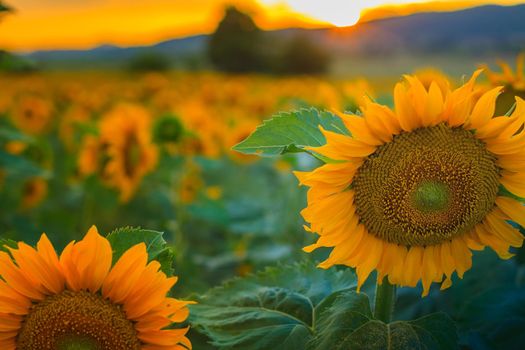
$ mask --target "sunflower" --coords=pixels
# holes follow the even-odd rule
[[[15,126],[22,131],[32,135],[39,135],[45,133],[49,128],[53,120],[54,111],[54,107],[50,99],[47,99],[42,97],[30,95],[24,95],[14,102],[14,105],[11,110],[11,117]]]
[[[375,94],[369,82],[365,79],[356,79],[358,80],[343,83],[341,87],[346,104],[345,109],[348,110],[354,111],[361,105],[365,102],[366,96],[374,97]]]
[[[514,97],[518,96],[525,99],[525,53],[518,55],[516,61],[516,71],[514,72],[510,65],[503,61],[497,61],[501,69],[500,74],[491,70],[486,66],[484,66],[486,75],[493,86],[503,85],[505,87],[503,92],[498,99],[496,107],[496,112],[499,114],[505,114],[514,105]]]
[[[10,254],[0,251],[0,349],[17,349],[21,350],[86,349],[128,350],[133,349],[191,349],[191,344],[185,335],[189,329],[166,329],[173,323],[183,322],[188,316],[187,302],[167,297],[167,293],[177,281],[176,277],[168,277],[159,271],[160,265],[156,260],[147,263],[148,257],[144,243],[137,244],[126,251],[112,267],[112,249],[108,240],[98,234],[97,229],[93,226],[82,241],[68,244],[59,258],[53,246],[44,233],[41,237],[35,249],[21,241],[16,249],[8,248]]]
[[[77,145],[77,137],[79,133],[80,126],[88,123],[91,118],[89,111],[85,108],[78,105],[73,105],[69,107],[60,120],[59,131],[59,135],[67,150],[73,151]]]
[[[37,177],[27,180],[23,185],[22,191],[21,206],[22,209],[27,210],[37,207],[45,198],[48,192],[48,184],[46,180],[42,178]]]
[[[121,190],[121,201],[128,201],[144,176],[155,168],[158,157],[158,151],[151,139],[151,133],[150,118],[148,112],[140,106],[130,105],[124,104],[117,107],[107,115],[101,126],[101,133],[104,143],[108,144],[107,149],[109,160],[104,170],[105,175],[110,183]]]
[[[120,190],[120,200],[125,203],[130,199],[139,185],[143,177],[155,168],[158,158],[158,150],[151,137],[151,124],[150,117],[147,111],[139,106],[128,104],[123,104],[116,107],[103,117],[100,126],[100,133],[98,137],[91,135],[86,136],[80,153],[78,162],[79,170],[82,174],[87,175],[98,172],[102,177],[105,183],[109,186]]]
[[[326,268],[339,264],[356,267],[359,288],[373,270],[377,270],[379,284],[386,275],[390,283],[414,287],[421,279],[425,296],[433,282],[440,282],[442,289],[449,288],[454,271],[461,278],[472,265],[472,250],[481,250],[488,245],[503,259],[511,258],[509,247],[521,247],[524,237],[508,221],[525,225],[525,209],[515,197],[525,197],[525,102],[517,97],[517,108],[511,116],[493,117],[497,98],[503,88],[495,88],[477,99],[474,89],[475,79],[482,72],[478,70],[464,86],[444,94],[435,82],[427,90],[416,77],[406,75],[406,81],[397,84],[394,91],[395,111],[370,101],[362,108],[362,116],[339,114],[352,136],[322,130],[327,142],[324,146],[310,149],[334,160],[310,172],[296,172],[301,184],[309,186],[307,208],[302,211],[303,218],[311,225],[305,228],[320,235],[316,243],[304,248],[308,253],[319,247],[333,247],[329,256],[319,267]]]
[[[190,160],[186,164],[184,168],[184,173],[180,180],[178,185],[177,192],[178,200],[183,204],[190,204],[195,201],[200,191],[204,188],[205,184],[202,178],[202,170],[199,165],[194,162]]]

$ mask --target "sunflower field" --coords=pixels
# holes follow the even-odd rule
[[[91,0],[85,1],[0,0],[0,350],[525,350],[525,14],[525,0],[208,0],[186,1]]]
[[[6,75],[0,80],[0,349],[375,349],[522,349],[525,342],[525,252],[522,248],[525,218],[525,85],[522,56],[515,72],[505,63],[502,71],[478,70],[462,77],[449,77],[434,69],[420,70],[403,78],[347,80],[309,77],[280,77],[210,73],[40,73],[20,76]]]

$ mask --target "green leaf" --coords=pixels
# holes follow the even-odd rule
[[[137,228],[126,227],[124,228],[120,228],[110,233],[107,237],[113,249],[113,264],[121,257],[123,253],[136,244],[143,243],[146,245],[146,249],[148,253],[149,261],[156,260],[161,264],[161,270],[168,275],[173,275],[173,270],[174,252],[167,244],[163,237],[163,233],[156,231]]]
[[[36,164],[22,157],[14,155],[1,151],[0,152],[0,167],[5,169],[9,174],[15,175],[19,175],[23,177],[33,177],[37,176],[46,178],[50,176],[49,172],[46,171],[37,166]]]
[[[305,263],[269,268],[262,272],[245,278],[232,280],[217,288],[212,289],[202,297],[197,305],[192,305],[190,320],[197,329],[208,336],[214,345],[222,349],[304,349],[308,341],[313,335],[313,328],[316,307],[333,294],[342,290],[355,289],[356,281],[354,273],[348,269],[341,271],[317,269],[313,264]]]
[[[307,349],[312,350],[335,349],[360,349],[371,350],[396,349],[400,350],[411,349],[434,349],[439,350],[458,349],[456,327],[451,319],[444,313],[438,313],[429,315],[413,321],[398,321],[387,324],[373,319],[372,313],[367,295],[353,291],[343,291],[329,306],[324,308],[315,327],[315,335],[308,344]]]
[[[29,143],[33,142],[34,140],[32,137],[22,133],[18,130],[4,125],[0,129],[0,140],[15,141],[20,141],[24,142]],[[0,9],[2,5],[0,3]]]
[[[18,243],[16,241],[9,239],[0,238],[0,251],[8,252],[8,251],[7,247],[16,248],[18,247]]]
[[[342,134],[349,134],[341,119],[337,116],[327,111],[320,111],[314,108],[302,109],[288,113],[280,113],[276,115],[271,119],[265,121],[245,140],[233,147],[233,150],[246,154],[255,154],[263,156],[271,156],[288,153],[305,152],[304,148],[308,146],[313,147],[321,146],[325,144],[326,140],[319,128],[321,126],[327,130]]]

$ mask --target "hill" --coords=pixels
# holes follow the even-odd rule
[[[525,5],[509,6],[485,6],[452,12],[419,13],[408,16],[391,18],[368,22],[351,27],[333,30],[329,29],[290,29],[268,32],[269,36],[285,37],[300,34],[309,36],[339,59],[366,59],[387,56],[442,56],[459,55],[467,57],[473,57],[497,55],[501,56],[512,55],[525,48]],[[146,52],[153,52],[167,57],[177,65],[204,60],[208,36],[200,35],[179,39],[169,40],[150,46],[124,48],[104,45],[91,50],[39,51],[25,55],[29,58],[45,66],[76,67],[86,65],[93,67],[111,67],[120,66],[136,56]]]

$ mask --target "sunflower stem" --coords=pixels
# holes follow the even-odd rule
[[[381,284],[378,282],[376,286],[374,315],[375,319],[379,320],[386,323],[390,323],[392,319],[396,297],[396,286],[389,283],[387,278],[384,278]]]

